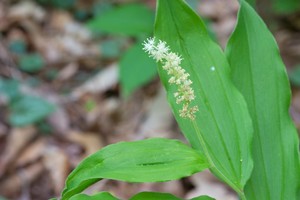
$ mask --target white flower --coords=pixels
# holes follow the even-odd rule
[[[169,49],[169,48],[166,44],[166,42],[160,41],[159,42],[157,45],[157,50],[159,53],[163,55],[168,53]]]
[[[148,53],[152,53],[155,48],[155,38],[148,38],[147,41],[146,40],[143,44],[144,46],[143,50],[147,52]]]
[[[198,106],[191,106],[191,102],[195,99],[194,91],[191,86],[192,82],[189,78],[190,74],[189,74],[180,66],[182,60],[181,56],[173,52],[170,52],[170,49],[166,42],[160,40],[157,42],[155,38],[149,38],[143,43],[144,47],[143,49],[153,58],[158,62],[160,62],[163,64],[162,67],[167,73],[170,77],[168,81],[169,84],[174,84],[177,86],[177,90],[174,94],[175,99],[177,104],[182,104],[182,108],[179,112],[180,117],[189,119],[194,120],[195,118],[195,114],[198,110]]]

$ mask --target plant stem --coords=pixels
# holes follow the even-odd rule
[[[197,136],[200,142],[203,149],[204,153],[207,158],[209,163],[212,170],[218,174],[220,178],[224,181],[233,189],[237,192],[241,199],[242,200],[247,200],[246,195],[245,197],[244,191],[240,189],[237,185],[230,180],[217,168],[210,155],[210,154],[207,149],[206,145],[199,129],[194,120],[193,123],[192,121],[195,131],[196,129]]]

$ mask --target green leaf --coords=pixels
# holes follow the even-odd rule
[[[147,192],[142,192],[130,198],[129,200],[181,200],[181,199],[171,194],[165,193]],[[201,196],[191,199],[192,200],[212,200],[214,199],[207,196]]]
[[[147,83],[153,79],[157,73],[156,65],[155,61],[152,60],[154,59],[149,58],[142,49],[143,48],[141,44],[142,43],[137,43],[127,51],[121,59],[120,64],[120,79],[123,95],[127,96],[133,92],[133,91]]]
[[[250,5],[255,6],[256,4],[256,0],[246,0]]]
[[[155,200],[153,199],[162,200],[181,200],[181,199],[171,194],[165,193],[148,192],[144,192],[140,193],[130,198],[129,200]]]
[[[168,100],[181,129],[194,148],[199,149],[206,155],[211,166],[211,171],[221,179],[227,183],[243,197],[243,188],[250,176],[253,164],[250,153],[250,146],[252,135],[252,131],[251,119],[247,110],[245,100],[232,83],[231,79],[230,68],[226,58],[220,47],[211,40],[202,21],[182,0],[174,0],[170,1],[160,0],[158,2],[157,15],[155,29],[155,36],[169,44],[172,51],[180,54],[183,58],[182,67],[190,74],[190,78],[193,82],[192,86],[195,92],[196,98],[193,105],[198,105],[200,111],[196,113],[196,120],[192,121],[188,119],[184,119],[179,116],[179,111],[182,106],[177,104],[173,94],[177,89],[177,87],[168,83],[169,75],[159,66],[159,73],[168,95]]]
[[[72,196],[79,193],[92,184],[104,178],[132,182],[152,182],[173,180],[188,176],[192,174],[200,171],[208,167],[208,164],[203,155],[180,142],[176,140],[162,139],[156,138],[133,142],[123,142],[107,146],[101,150],[82,161],[70,175],[67,179],[65,188],[62,195],[62,200],[68,199]]]
[[[18,39],[14,40],[9,43],[9,50],[14,53],[18,54],[22,54],[26,52],[27,46],[27,45],[24,40]]]
[[[110,194],[111,193],[105,192],[100,192],[100,193],[90,196],[89,196],[85,194],[79,194],[74,196],[69,199],[71,200],[120,200],[118,199]]]
[[[32,96],[23,96],[12,102],[10,106],[11,112],[9,118],[10,123],[15,126],[25,126],[31,124],[32,124],[41,120],[48,116],[50,113],[54,111],[54,106],[46,101],[40,98]]]
[[[140,193],[139,193],[130,198],[129,200],[181,200],[181,199],[171,194],[166,193],[148,192],[142,192]],[[118,200],[118,199],[107,192],[100,192],[100,193],[90,196],[89,196],[85,194],[79,194],[74,196],[69,199],[72,200]],[[200,196],[192,199],[190,200],[214,200],[214,199],[207,196]]]
[[[199,196],[201,197],[197,197],[190,199],[193,200],[215,200],[215,199],[208,196]]]
[[[104,58],[113,59],[111,58],[116,58],[121,54],[122,50],[122,46],[124,45],[125,41],[120,38],[113,38],[115,39],[111,39],[103,41],[102,41],[100,45],[101,55]]]
[[[20,69],[26,72],[33,73],[37,72],[43,68],[45,64],[44,60],[40,54],[34,53],[32,54],[27,54],[20,57],[19,63]]]
[[[101,15],[96,17],[88,22],[88,27],[92,30],[96,32],[102,32],[112,34],[121,34],[129,36],[134,36],[147,35],[151,34],[153,29],[154,13],[150,9],[143,5],[139,4],[128,4],[130,5],[125,5],[108,11]]]
[[[40,3],[45,5],[57,7],[57,8],[68,9],[74,6],[77,0],[62,0],[64,1],[60,0],[36,0]]]
[[[251,178],[246,186],[245,191],[248,200],[257,199],[271,200],[284,199],[295,200],[297,187],[299,186],[300,174],[297,132],[289,115],[290,97],[290,88],[285,68],[280,56],[275,40],[262,20],[250,6],[245,2],[241,0],[241,6],[238,17],[238,23],[226,49],[227,55],[232,68],[232,76],[235,84],[245,97],[253,122],[254,130],[253,149],[254,169]]]
[[[300,10],[300,1],[298,0],[271,0],[273,8],[276,11],[274,12],[283,13],[291,13]]]
[[[11,79],[4,79],[0,78],[0,87],[1,95],[3,95],[9,99],[10,100],[12,100],[18,98],[21,94],[19,90],[19,82],[17,80]]]

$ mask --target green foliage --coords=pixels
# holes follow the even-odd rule
[[[164,200],[179,200],[181,199],[173,195],[166,193],[161,193],[147,192],[144,192],[140,193],[136,195],[129,199],[132,200],[151,200],[155,199]]]
[[[9,43],[9,50],[14,53],[18,54],[22,54],[26,52],[27,46],[23,40],[15,40]]]
[[[289,78],[291,82],[294,86],[300,87],[300,65],[296,66],[289,74]]]
[[[180,106],[176,102],[174,95],[177,86],[171,86],[168,82],[169,77],[161,67],[159,67],[159,74],[168,94],[168,100],[171,105],[177,121],[181,129],[193,147],[202,151],[209,160],[211,167],[211,171],[221,179],[227,183],[242,196],[243,194],[243,188],[251,174],[252,166],[252,160],[250,154],[250,146],[252,134],[251,120],[246,105],[245,101],[242,96],[234,86],[231,80],[230,68],[226,58],[221,49],[211,40],[203,23],[195,13],[181,0],[167,1],[159,0],[158,5],[155,29],[155,36],[169,44],[172,51],[179,53],[183,58],[182,66],[188,72],[193,83],[192,87],[195,91],[196,99],[194,100],[195,104],[199,106],[200,112],[197,113],[195,122],[179,117]]]
[[[181,200],[181,199],[173,195],[167,193],[163,193],[147,192],[143,192],[136,195],[129,199],[130,200],[163,200]],[[190,200],[212,200],[214,199],[206,196],[200,196],[202,197],[197,197]]]
[[[42,120],[47,116],[55,109],[53,105],[42,99],[38,97],[23,95],[19,88],[20,84],[17,80],[9,79],[0,79],[0,87],[1,95],[8,99],[10,113],[9,120],[10,124],[14,126],[23,126],[31,124],[38,122]]]
[[[19,82],[15,80],[9,79],[1,79],[0,77],[0,87],[1,95],[3,95],[10,101],[17,98],[21,95],[19,89]]]
[[[245,97],[253,121],[254,131],[253,147],[254,169],[251,178],[246,187],[246,193],[247,199],[262,199],[267,200],[286,199],[295,200],[300,178],[299,158],[297,132],[289,115],[290,97],[290,88],[284,65],[280,57],[275,40],[264,23],[251,7],[242,0],[238,18],[238,24],[231,38],[227,47],[227,51],[228,59],[231,65],[233,78],[235,84]]]
[[[124,96],[127,96],[142,85],[146,84],[147,83],[154,78],[154,77],[157,73],[156,67],[156,63],[150,58],[145,53],[142,49],[142,45],[139,43],[137,43],[126,52],[123,56],[120,62],[120,79],[122,90]]]
[[[242,200],[294,200],[299,199],[300,178],[299,143],[296,130],[289,115],[288,111],[290,104],[290,88],[284,65],[280,57],[276,42],[264,23],[249,4],[242,0],[236,28],[229,41],[226,51],[227,58],[221,48],[210,39],[209,34],[202,20],[181,0],[158,0],[155,28],[155,37],[166,42],[172,51],[181,55],[183,59],[179,68],[183,68],[192,82],[191,86],[195,94],[196,98],[191,101],[192,106],[199,106],[199,111],[194,120],[180,117],[181,105],[177,104],[173,93],[178,91],[177,86],[170,81],[170,74],[166,72],[161,64],[158,67],[158,72],[167,91],[167,96],[178,124],[193,148],[188,147],[177,141],[165,139],[150,139],[142,141],[121,143],[108,146],[84,160],[68,177],[62,199],[76,198],[81,199],[85,198],[92,199],[98,195],[109,195],[108,198],[116,199],[108,193],[101,193],[90,197],[78,194],[92,184],[104,178],[133,182],[165,181],[181,178],[202,170],[207,167],[219,178],[225,182],[236,191]],[[179,199],[171,194],[145,192],[133,196],[131,200],[163,199],[170,200]],[[192,200],[207,200],[212,198],[206,197],[197,197]],[[139,64],[145,61],[135,60]]]
[[[271,0],[273,7],[274,11],[280,13],[291,13],[300,10],[300,1],[298,0]]]
[[[246,0],[248,3],[254,7],[256,4],[256,0]]]
[[[54,106],[46,101],[40,98],[32,96],[21,96],[21,97],[15,100],[10,103],[10,110],[11,112],[9,118],[11,125],[16,126],[23,126],[31,124],[37,122],[41,120],[47,116],[52,112],[54,111]]]
[[[128,5],[121,6],[115,9],[110,10],[101,15],[97,16],[88,22],[88,27],[92,30],[96,32],[101,32],[113,34],[120,34],[128,36],[134,36],[147,35],[151,33],[153,28],[154,14],[151,10],[143,5],[139,4],[132,4]]]
[[[110,59],[119,57],[122,52],[122,48],[124,44],[125,43],[123,39],[119,38],[113,38],[115,39],[111,39],[103,41],[102,40],[100,47],[101,55],[103,58],[107,58]]]
[[[193,198],[190,200],[215,200],[215,199],[208,196],[201,196]]]
[[[32,54],[26,54],[21,56],[19,62],[20,69],[26,72],[33,73],[40,71],[44,66],[45,64],[44,60],[40,54],[34,53]]]
[[[37,0],[37,2],[41,3],[43,5],[51,6],[64,9],[68,9],[74,6],[77,0]]]
[[[85,103],[84,105],[85,111],[90,112],[96,108],[97,104],[93,99],[88,99]]]
[[[113,8],[112,2],[109,2],[109,0],[103,0],[105,1],[97,2],[95,3],[92,10],[93,15],[98,17],[103,14],[107,12],[108,11],[112,10]]]
[[[130,198],[129,200],[181,200],[181,199],[171,194],[166,193],[146,192],[142,192],[140,193],[139,193]],[[74,196],[69,199],[71,200],[120,200],[109,193],[107,192],[100,192],[100,193],[90,196],[89,196],[85,194],[79,194]],[[191,199],[192,200],[214,200],[214,199],[207,196],[201,196]]]
[[[134,4],[124,5],[113,9],[110,3],[105,3],[106,6],[99,8],[95,17],[87,23],[88,27],[94,32],[107,33],[118,35],[131,36],[138,38],[136,39],[143,38],[151,34],[153,30],[154,16],[153,11],[141,4]],[[120,60],[120,80],[123,94],[127,96],[135,90],[153,79],[156,74],[156,68],[154,62],[145,55],[141,48],[140,42],[129,49]],[[101,50],[103,58],[116,58],[121,54],[122,40],[109,40],[101,44]]]
[[[190,175],[203,170],[209,166],[203,155],[197,152],[176,140],[160,139],[157,138],[133,142],[123,142],[107,146],[101,150],[82,161],[68,177],[66,182],[66,186],[62,195],[62,200],[65,200],[79,193],[96,182],[104,178],[132,182],[153,182],[173,180]]]
[[[103,192],[90,196],[83,194],[79,194],[74,196],[69,199],[71,200],[120,200],[118,199],[110,194],[111,193],[106,192]]]

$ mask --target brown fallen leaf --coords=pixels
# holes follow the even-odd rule
[[[3,136],[7,135],[8,127],[2,123],[0,121],[0,140]]]
[[[190,177],[190,179],[195,186],[195,188],[186,195],[186,198],[189,199],[194,197],[203,195],[207,195],[214,198],[218,200],[238,200],[238,197],[231,191],[229,189],[226,185],[220,182],[207,170],[200,173],[198,173]]]
[[[171,110],[167,102],[166,98],[166,94],[163,88],[162,89],[161,87],[159,92],[153,101],[149,106],[147,110],[146,117],[142,124],[140,126],[138,131],[136,131],[140,134],[141,138],[136,138],[138,139],[142,139],[150,137],[171,137],[171,133],[170,129],[174,120]]]
[[[55,10],[51,13],[49,21],[50,28],[51,27],[56,30],[60,32],[64,32],[65,26],[70,23],[73,22],[73,18],[71,14],[68,12],[64,10]]]
[[[79,68],[78,63],[73,62],[71,63],[70,63],[63,68],[59,73],[57,77],[57,80],[60,81],[65,81],[69,79],[76,74],[76,73],[78,69]]]
[[[199,9],[200,14],[205,17],[217,20],[220,19],[222,19],[227,16],[231,15],[235,15],[235,14],[238,10],[239,6],[238,2],[233,0],[203,0],[198,4],[200,4]]]
[[[112,87],[118,83],[118,67],[116,64],[112,64],[112,65],[104,69],[97,74],[92,78],[74,90],[71,95],[74,99],[76,99],[80,98],[83,94],[90,93],[101,93],[107,90]]]
[[[64,185],[65,181],[70,170],[70,167],[67,155],[60,149],[56,147],[48,147],[44,152],[43,158],[43,162],[45,166],[45,167],[49,172],[52,184],[52,186],[54,189],[55,193],[58,197],[64,187]]]
[[[48,121],[51,126],[55,131],[57,133],[60,135],[64,135],[65,134],[69,131],[70,127],[70,123],[71,123],[68,115],[66,111],[65,107],[59,104],[57,104],[56,109],[48,118]]]
[[[41,158],[44,153],[46,146],[46,140],[42,138],[37,140],[33,143],[26,149],[22,153],[18,158],[15,163],[15,167],[18,168],[34,162],[40,158]]]
[[[32,126],[27,126],[29,127],[19,128],[15,128],[9,133],[6,144],[6,147],[4,151],[0,160],[0,176],[1,178],[6,171],[8,166],[16,157],[25,146],[26,145],[31,141],[36,134],[36,129]]]
[[[8,15],[9,18],[19,18],[17,19],[31,18],[39,22],[41,22],[45,20],[46,14],[42,7],[38,6],[38,5],[31,1],[21,1],[21,2],[17,4],[12,6],[9,10]]]
[[[4,181],[0,182],[0,194],[7,196],[15,195],[21,191],[24,187],[28,187],[43,171],[44,167],[42,163],[38,162],[34,164],[24,169],[24,168],[20,170],[15,174],[4,179]]]
[[[84,157],[85,157],[93,153],[94,153],[100,149],[104,146],[102,141],[98,134],[92,133],[83,133],[72,131],[74,132],[71,132],[66,136],[69,141],[70,139],[70,141],[78,144],[83,147],[84,151],[85,149],[85,153]]]

